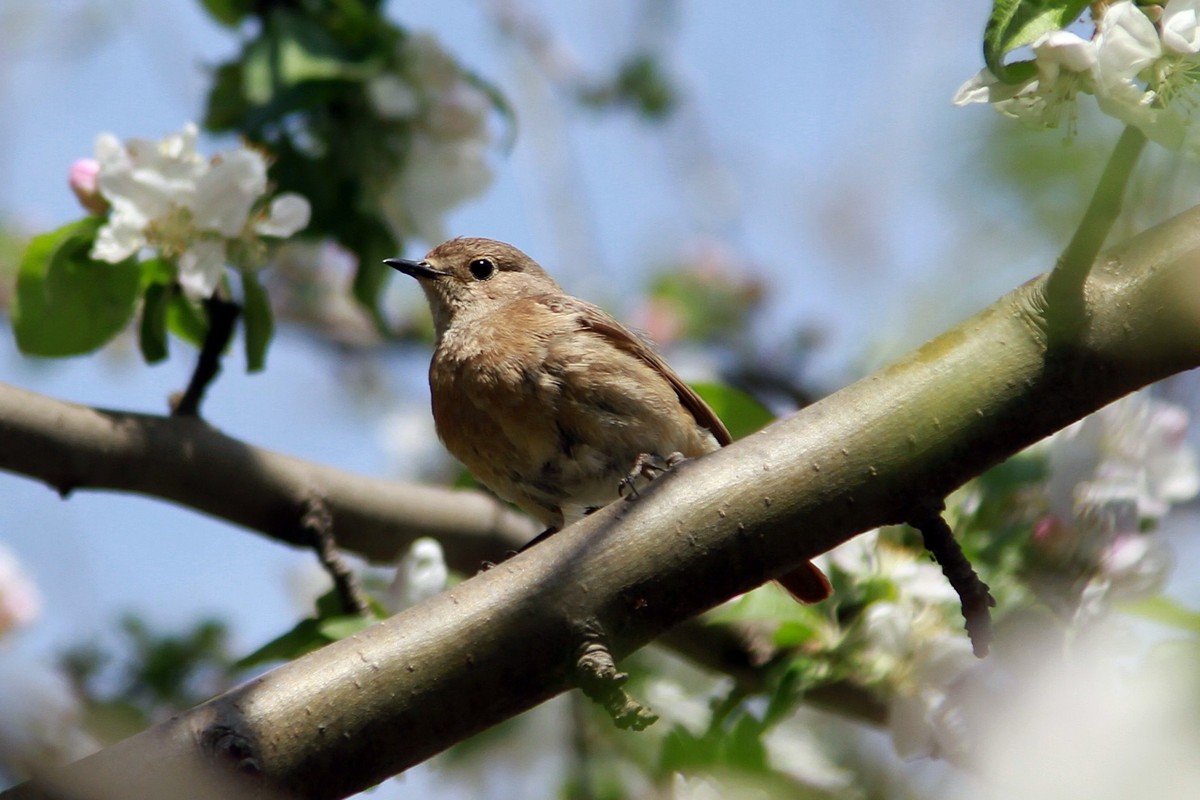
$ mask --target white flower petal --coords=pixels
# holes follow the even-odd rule
[[[121,216],[114,210],[108,223],[101,227],[92,248],[90,255],[95,260],[118,263],[130,257],[147,244],[143,231],[143,226],[125,223],[126,218]]]
[[[243,148],[225,153],[197,182],[194,197],[190,205],[196,225],[202,230],[215,231],[228,238],[235,238],[243,232],[252,207],[267,189],[266,162],[262,155],[254,150]]]
[[[184,292],[190,298],[200,300],[211,297],[219,283],[225,263],[226,247],[222,240],[205,239],[195,243],[180,255],[178,262],[178,281]]]
[[[1169,0],[1164,9],[1161,23],[1163,48],[1177,54],[1188,55],[1200,52],[1200,0]]]
[[[255,230],[262,235],[285,238],[307,227],[311,216],[311,208],[309,202],[303,197],[294,193],[284,193],[273,199],[269,207],[267,219],[255,224]]]
[[[988,69],[984,68],[961,86],[956,93],[952,102],[957,106],[963,106],[974,103],[993,103],[1000,99],[1006,99],[1013,94],[1006,91],[1009,87],[1001,83]],[[1000,98],[1002,92],[1006,95]]]
[[[1110,6],[1105,10],[1095,42],[1096,52],[1097,94],[1104,94],[1111,88],[1124,84],[1161,56],[1162,51],[1157,29],[1145,14],[1129,0],[1123,0]]]
[[[1045,34],[1033,43],[1032,48],[1036,56],[1036,61],[1039,72],[1039,80],[1044,86],[1058,77],[1062,68],[1077,73],[1091,72],[1097,61],[1096,47],[1093,42],[1085,40],[1070,31],[1058,30]]]

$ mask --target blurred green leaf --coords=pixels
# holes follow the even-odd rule
[[[243,270],[241,274],[243,286],[243,315],[245,353],[248,372],[259,372],[265,367],[266,351],[272,337],[274,329],[273,315],[268,296],[254,272]]]
[[[1189,609],[1168,596],[1159,595],[1134,602],[1122,604],[1119,608],[1128,613],[1194,634],[1200,634],[1200,611]]]
[[[726,425],[733,439],[737,440],[757,431],[774,420],[774,415],[764,406],[748,394],[732,387],[714,382],[699,382],[691,386]]]
[[[598,109],[606,109],[618,107],[631,107],[649,120],[658,121],[667,117],[677,105],[677,91],[663,70],[658,57],[648,53],[638,53],[628,58],[619,66],[616,76],[610,81],[587,87],[579,92],[578,99],[583,105]]]
[[[336,590],[331,588],[316,599],[315,604],[316,616],[304,619],[287,631],[238,661],[235,666],[241,669],[275,661],[285,661],[293,659],[369,627],[387,616],[387,611],[374,599],[369,599],[371,614],[364,616],[346,614]]]
[[[203,123],[205,128],[211,131],[219,132],[237,129],[247,117],[250,109],[250,104],[244,92],[244,71],[240,61],[232,61],[217,67],[213,73],[212,85],[209,91]]]
[[[1064,28],[1076,20],[1089,4],[1089,0],[995,0],[984,34],[984,56],[987,67],[1000,80],[1009,84],[1019,83],[1033,76],[1037,70],[1032,61],[1019,61],[1009,64],[1004,64],[1004,57],[1015,49],[1031,43],[1044,33]]]
[[[239,670],[277,661],[288,661],[324,646],[331,641],[320,629],[320,621],[312,618],[306,618],[297,623],[292,629],[268,642],[251,653],[235,662],[234,666]]]
[[[155,284],[160,284],[166,286],[172,285],[175,281],[176,268],[172,262],[160,257],[153,257],[141,261],[139,265],[140,273],[140,285],[143,289]]]
[[[768,584],[720,606],[707,614],[705,620],[713,623],[726,624],[738,622],[763,622],[778,624],[772,639],[778,647],[790,647],[812,642],[817,639],[830,624],[825,611],[819,606],[799,604],[777,585]]]
[[[376,67],[358,58],[315,20],[298,13],[277,9],[270,17],[263,36],[250,43],[243,54],[243,94],[253,105],[267,105],[280,92],[310,81],[340,80],[361,80],[369,76]]]
[[[168,356],[167,337],[167,311],[172,290],[170,286],[155,283],[146,288],[143,300],[139,333],[139,346],[145,360],[149,364],[159,363]]]
[[[19,266],[16,294],[12,311],[12,320],[18,346],[25,354],[49,357],[71,356],[91,352],[105,344],[124,328],[132,318],[138,291],[139,269],[137,262],[131,258],[117,264],[95,261],[88,254],[103,220],[90,217],[32,239]]]
[[[380,621],[372,616],[344,615],[321,620],[318,625],[319,631],[332,642],[350,636],[368,628]]]
[[[257,5],[256,0],[201,0],[203,6],[217,22],[228,27],[235,27],[241,23],[244,18],[253,13]]]
[[[179,291],[171,291],[167,306],[167,326],[171,333],[198,348],[202,347],[208,334],[209,324],[207,315],[199,303],[191,300]]]
[[[729,765],[748,772],[764,772],[769,769],[765,747],[761,739],[765,731],[764,727],[752,714],[744,713],[739,715],[722,741],[723,749],[723,761]]]
[[[687,772],[700,767],[709,766],[716,763],[718,747],[717,742],[711,738],[698,737],[681,726],[677,725],[665,735],[661,748],[659,768],[662,774],[671,774],[677,772]]]

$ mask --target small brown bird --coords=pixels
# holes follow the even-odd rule
[[[566,294],[534,260],[509,244],[482,238],[455,238],[431,250],[423,260],[387,259],[384,263],[419,280],[430,305],[437,339],[429,374],[435,427],[445,446],[489,489],[549,526],[540,539],[604,505],[683,458],[699,457],[731,442],[730,434],[709,406],[642,340],[598,307]],[[816,566],[808,563],[779,580],[797,599],[814,603],[830,595],[829,582]]]

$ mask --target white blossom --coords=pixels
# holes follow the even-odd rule
[[[308,224],[310,211],[307,200],[290,192],[274,197],[264,216],[256,211],[263,205],[268,189],[266,158],[258,151],[243,145],[208,160],[196,151],[198,129],[190,122],[182,131],[157,142],[135,139],[122,143],[112,134],[102,134],[96,142],[96,184],[100,195],[109,207],[108,219],[97,235],[91,254],[97,260],[118,263],[149,247],[157,248],[162,255],[176,260],[180,285],[189,296],[198,299],[210,296],[219,282],[228,254],[227,244],[238,241],[253,245],[259,236],[288,237]],[[239,264],[245,268],[259,264]]]
[[[30,623],[40,614],[42,601],[36,585],[10,550],[0,544],[0,637],[13,630]]]
[[[447,236],[444,220],[446,214],[467,199],[480,195],[492,182],[492,174],[486,158],[487,143],[474,139],[441,139],[418,133],[413,137],[404,167],[389,186],[380,201],[387,221],[400,236],[413,235],[430,244],[445,240]]]
[[[51,664],[39,663],[10,649],[0,650],[0,741],[0,764],[7,773],[20,777],[50,774],[64,764],[85,757],[98,749],[98,745],[83,727],[83,712],[67,678]]]
[[[1050,439],[1048,452],[1050,475],[1047,487],[1052,509],[1060,518],[1069,519],[1096,508],[1114,504],[1131,505],[1136,513],[1133,530],[1143,521],[1157,521],[1174,505],[1192,499],[1200,492],[1200,469],[1195,452],[1187,441],[1188,415],[1183,408],[1140,393],[1122,399],[1057,433]]]
[[[1193,499],[1200,491],[1200,473],[1195,452],[1187,442],[1188,414],[1180,407],[1139,393],[1116,402],[1052,436],[1047,443],[1049,474],[1045,489],[1050,521],[1040,527],[1054,535],[1042,537],[1054,546],[1045,552],[1074,560],[1091,572],[1089,596],[1097,610],[1108,595],[1138,597],[1159,590],[1169,571],[1172,562],[1165,545],[1145,529],[1159,523],[1173,505]]]
[[[440,593],[447,587],[448,571],[441,546],[435,539],[424,537],[415,540],[398,564],[395,577],[388,591],[388,609],[395,612],[415,605]]]
[[[431,244],[447,239],[444,218],[450,211],[484,191],[494,178],[486,156],[493,140],[487,124],[491,106],[488,96],[468,78],[432,35],[420,34],[405,38],[398,53],[400,71],[383,73],[369,81],[367,95],[380,118],[403,122],[407,145],[399,171],[382,179],[378,199],[386,221],[399,239],[415,236]]]
[[[856,655],[863,677],[886,684],[889,707],[889,727],[896,751],[904,757],[942,753],[954,748],[955,733],[946,721],[952,718],[950,698],[954,687],[976,660],[961,625],[958,596],[935,564],[911,551],[882,541],[876,531],[855,538],[830,552],[829,562],[862,582],[885,580],[895,584],[894,598],[872,602],[863,613],[857,633],[861,643]]]
[[[1024,82],[1008,86],[985,69],[964,84],[953,99],[958,106],[983,101],[1033,127],[1054,127],[1079,93],[1094,94],[1102,111],[1136,127],[1157,143],[1192,157],[1200,157],[1200,132],[1192,126],[1191,112],[1196,103],[1178,98],[1194,91],[1200,48],[1200,0],[1170,0],[1162,10],[1157,27],[1142,7],[1128,0],[1107,4],[1093,4],[1099,14],[1093,39],[1085,40],[1070,31],[1058,30],[1044,34],[1032,44],[1036,73]]]

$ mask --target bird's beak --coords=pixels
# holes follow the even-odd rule
[[[403,273],[418,279],[430,279],[450,274],[432,266],[426,261],[419,261],[396,258],[384,259],[385,264]]]

